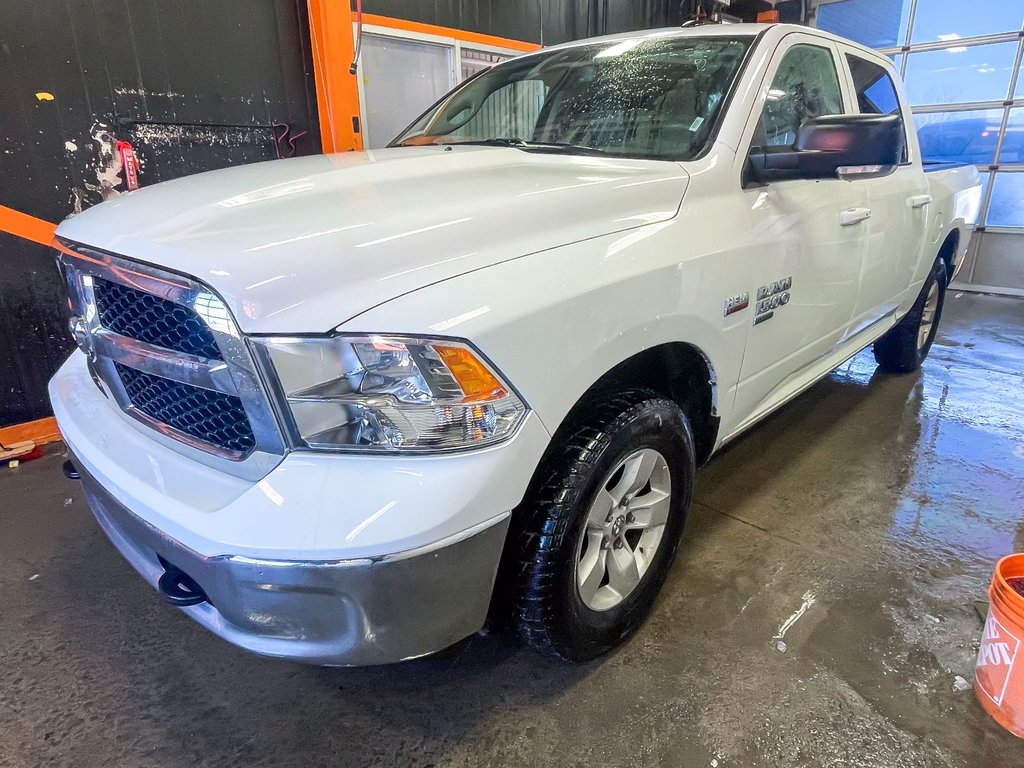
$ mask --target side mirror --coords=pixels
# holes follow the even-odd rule
[[[751,179],[761,183],[794,179],[859,178],[888,175],[902,160],[904,138],[900,115],[833,115],[808,119],[800,126],[795,144],[791,147],[770,148],[754,147],[749,157]]]

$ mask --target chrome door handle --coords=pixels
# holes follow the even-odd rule
[[[844,210],[839,213],[839,222],[841,226],[849,226],[870,218],[872,209],[864,207],[857,207]]]
[[[921,208],[931,203],[933,200],[932,196],[927,194],[911,196],[908,201],[911,207],[916,209]]]

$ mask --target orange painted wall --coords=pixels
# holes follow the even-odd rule
[[[362,149],[362,137],[355,130],[353,118],[359,118],[359,102],[356,76],[348,72],[355,53],[352,31],[352,16],[347,3],[336,0],[308,0],[310,30],[313,64],[321,131],[321,142],[325,153]]]

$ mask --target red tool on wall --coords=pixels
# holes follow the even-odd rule
[[[139,165],[138,161],[131,143],[119,139],[116,143],[116,149],[119,155],[128,191],[134,190],[139,187],[138,175]]]

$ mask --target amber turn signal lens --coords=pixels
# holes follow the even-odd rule
[[[508,392],[496,378],[467,348],[437,345],[432,347],[450,371],[465,394],[464,402],[474,402],[494,400],[507,396]]]

